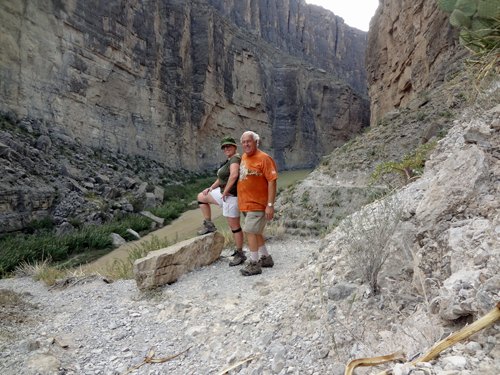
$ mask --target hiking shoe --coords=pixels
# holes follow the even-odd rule
[[[214,222],[204,220],[204,227],[201,231],[197,232],[197,235],[203,235],[211,233],[217,231],[217,229],[213,223]]]
[[[233,259],[230,261],[229,266],[235,266],[243,263],[247,258],[242,250],[240,251],[235,251],[233,255]]]
[[[250,261],[248,265],[244,269],[240,269],[240,273],[244,276],[248,276],[260,274],[262,273],[262,269],[259,263],[257,262]]]
[[[271,256],[272,255],[270,255],[266,257],[262,256],[261,257],[259,261],[260,266],[263,267],[272,267],[274,266],[274,262]]]

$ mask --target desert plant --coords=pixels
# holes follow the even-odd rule
[[[92,273],[95,274],[88,268],[84,268],[80,267],[74,270],[57,266],[51,263],[51,258],[44,259],[46,260],[35,261],[31,263],[23,262],[17,266],[14,272],[16,276],[24,277],[27,276],[31,277],[35,280],[43,281],[46,285],[51,286],[55,285],[57,282],[67,278],[78,278],[85,277]]]
[[[426,117],[426,114],[423,112],[418,112],[416,116],[416,120],[419,121],[424,121]]]
[[[306,191],[302,194],[301,199],[302,205],[306,205],[309,200],[309,191]]]
[[[422,175],[425,162],[427,161],[430,153],[435,147],[437,143],[436,141],[425,144],[411,151],[411,152],[404,156],[403,160],[399,162],[389,161],[383,163],[377,166],[371,177],[371,182],[377,182],[384,179],[383,178],[386,174],[393,173],[399,174],[401,178],[403,178],[406,184],[416,177]]]
[[[43,281],[45,284],[50,286],[54,285],[55,281],[65,276],[67,271],[59,269],[58,267],[51,265],[51,261],[50,257],[44,260],[36,261],[29,263],[24,261],[15,269],[14,273],[19,276],[29,276],[38,281],[39,280]]]
[[[474,101],[479,93],[493,80],[498,79],[498,75],[500,68],[500,2],[497,0],[439,0],[438,3],[441,9],[451,13],[450,18],[450,23],[460,29],[459,39],[461,44],[465,45],[473,54],[466,62],[469,67],[467,72],[471,85],[476,91],[475,95],[469,95],[469,99]]]
[[[139,212],[143,210],[144,210],[144,202],[146,198],[146,197],[144,194],[133,198],[130,200],[130,204],[132,204],[134,212]]]
[[[344,234],[344,240],[348,248],[348,258],[352,268],[359,271],[361,275],[368,283],[371,289],[374,293],[378,293],[378,275],[384,264],[391,254],[389,243],[399,224],[403,213],[403,202],[393,194],[374,204],[367,206],[359,212],[344,219],[340,227],[341,232]]]
[[[498,48],[498,38],[500,35],[500,3],[496,0],[439,0],[438,4],[441,9],[451,13],[450,18],[450,24],[461,29],[459,37],[462,44],[477,52],[486,49],[494,49]]]

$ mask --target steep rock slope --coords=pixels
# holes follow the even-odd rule
[[[436,1],[431,0],[382,1],[371,21],[368,37],[366,56],[366,65],[368,77],[368,88],[371,101],[371,124],[373,124],[387,113],[399,107],[403,107],[423,92],[435,87],[449,75],[456,72],[457,68],[455,63],[461,60],[467,51],[458,44],[458,33],[449,22],[449,14],[439,8]]]
[[[244,130],[252,129],[263,135],[262,148],[274,155],[281,169],[315,165],[326,154],[369,123],[369,103],[365,96],[339,79],[354,76],[354,71],[345,71],[347,63],[342,63],[327,72],[291,55],[282,45],[272,46],[257,35],[237,27],[203,0],[163,0],[158,2],[126,1],[97,2],[17,1],[10,0],[0,3],[0,49],[6,53],[0,54],[0,111],[13,113],[20,119],[42,119],[65,128],[72,139],[87,146],[106,149],[124,155],[138,155],[153,159],[170,167],[197,170],[216,166],[220,158],[218,140],[225,135],[239,137]],[[342,33],[335,33],[336,45],[342,44]],[[302,56],[313,62],[315,51]],[[280,9],[274,17],[286,16]],[[321,44],[323,39],[310,36]]]
[[[427,142],[445,134],[452,125],[452,120],[465,104],[465,99],[456,96],[461,95],[459,90],[449,91],[439,89],[430,93],[425,101],[419,98],[409,104],[418,107],[415,110],[405,109],[390,112],[378,122],[366,129],[364,133],[357,136],[324,158],[318,167],[303,181],[280,192],[278,197],[279,207],[278,213],[288,232],[305,236],[312,234],[318,235],[330,226],[335,225],[344,217],[372,201],[383,191],[404,184],[405,180],[399,177],[397,173],[389,174],[381,180],[372,181],[371,176],[378,165],[388,161],[399,162],[412,150]],[[419,107],[417,103],[424,104]]]

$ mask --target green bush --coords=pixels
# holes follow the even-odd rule
[[[167,201],[160,207],[150,210],[153,215],[160,217],[165,219],[165,225],[170,223],[173,220],[179,217],[181,213],[185,211],[188,205],[187,201]]]
[[[63,238],[52,235],[47,235],[42,237],[34,236],[22,236],[15,238],[10,237],[3,239],[0,243],[0,276],[4,277],[10,272],[14,270],[17,265],[24,261],[28,263],[49,258],[55,261],[61,260],[66,258],[68,253],[68,247]]]
[[[416,118],[417,121],[424,121],[426,118],[426,114],[423,112],[418,112]]]
[[[49,259],[55,262],[66,260],[71,256],[93,250],[108,249],[112,249],[112,240],[109,235],[112,233],[116,233],[128,240],[136,239],[131,234],[126,231],[129,227],[137,232],[142,233],[148,232],[150,228],[151,222],[150,218],[133,215],[123,215],[116,221],[97,226],[92,225],[84,227],[62,236],[57,236],[45,233],[38,235],[26,235],[15,237],[7,237],[0,242],[0,276],[5,276],[10,272],[14,270],[16,266],[22,262],[31,263],[42,260]]]
[[[53,220],[50,218],[43,218],[45,219],[37,220],[33,220],[29,222],[27,226],[27,230],[29,233],[33,233],[38,230],[46,230],[50,231],[53,229],[54,225]]]
[[[413,150],[404,157],[402,161],[398,162],[389,161],[381,164],[376,167],[374,172],[371,177],[372,182],[377,182],[384,179],[382,178],[387,174],[394,173],[399,174],[401,178],[403,178],[406,184],[416,177],[420,176],[423,172],[424,165],[428,158],[430,153],[435,147],[437,143],[436,141],[433,142],[427,143]]]
[[[187,183],[175,185],[169,185],[164,187],[164,201],[169,201],[183,199],[190,200],[194,200],[200,192],[210,186],[214,183],[216,179],[215,173],[210,176],[197,177],[190,177]]]
[[[17,267],[20,263],[25,262],[29,264],[49,259],[54,262],[65,261],[75,255],[97,250],[112,249],[112,240],[109,235],[115,232],[128,241],[135,240],[134,236],[126,231],[130,228],[142,235],[151,231],[151,220],[146,217],[129,214],[118,214],[113,221],[97,226],[83,226],[79,220],[73,218],[70,222],[75,227],[75,231],[62,236],[55,236],[53,229],[54,224],[51,219],[33,220],[28,226],[27,232],[31,235],[21,235],[14,237],[6,237],[0,240],[0,277],[5,277]],[[205,175],[194,175],[185,180],[190,183],[168,186],[165,190],[165,196],[164,206],[151,210],[154,215],[165,219],[165,224],[169,223],[187,209],[190,202],[196,200],[197,194],[216,180],[215,173],[211,173],[209,178]],[[134,208],[139,209],[139,201]],[[107,212],[107,206],[102,209]]]
[[[68,249],[68,255],[71,255],[83,252],[89,250],[111,248],[112,244],[112,239],[108,236],[111,232],[107,230],[106,225],[101,226],[87,226],[78,231],[76,231],[60,237],[60,238],[64,240]]]

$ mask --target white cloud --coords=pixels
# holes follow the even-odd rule
[[[306,0],[306,3],[318,5],[333,12],[334,14],[343,18],[346,24],[350,26],[364,31],[368,31],[370,19],[374,14],[379,4],[379,0]]]

